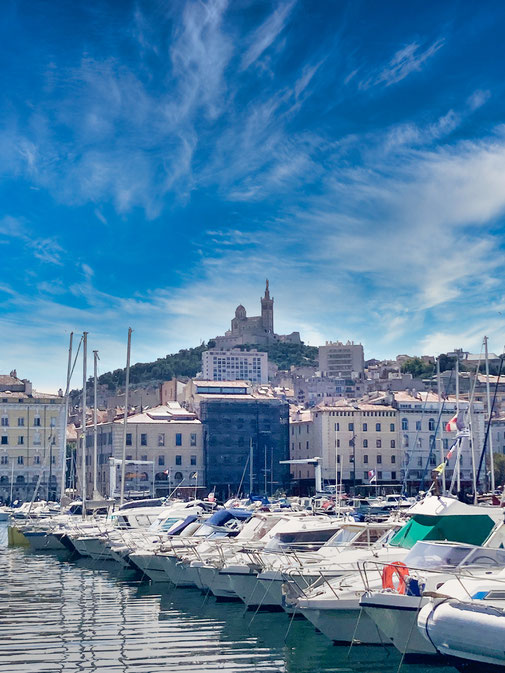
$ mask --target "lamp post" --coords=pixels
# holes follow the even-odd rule
[[[350,441],[351,441],[352,450],[353,450],[352,454],[353,470],[353,495],[355,494],[356,482],[356,471],[355,452],[356,434],[353,434],[353,435]]]

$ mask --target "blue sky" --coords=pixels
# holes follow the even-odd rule
[[[275,299],[276,332],[299,330],[307,343],[317,345],[327,339],[362,340],[367,357],[387,357],[402,353],[435,353],[459,346],[478,352],[485,333],[498,353],[505,343],[504,248],[505,179],[504,70],[505,4],[498,2],[383,2],[290,0],[143,1],[4,0],[1,10],[0,97],[0,369],[31,378],[39,389],[55,389],[64,382],[68,332],[90,331],[90,348],[100,349],[102,372],[123,365],[127,327],[133,326],[133,361],[147,361],[223,333],[239,302],[255,315],[267,276]]]

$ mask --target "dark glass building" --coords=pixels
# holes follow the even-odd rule
[[[222,397],[202,400],[200,404],[200,416],[203,426],[203,444],[208,488],[216,490],[217,495],[224,499],[240,493],[249,495],[252,478],[252,493],[257,494],[271,494],[280,489],[288,489],[290,474],[289,465],[281,465],[279,461],[289,459],[289,404],[277,399],[233,399]],[[252,475],[250,468],[250,455],[252,455]]]

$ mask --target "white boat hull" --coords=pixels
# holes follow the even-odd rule
[[[167,574],[165,571],[163,558],[161,555],[150,553],[143,554],[139,552],[138,553],[130,554],[130,559],[134,565],[150,579],[153,583],[168,583],[169,579]]]
[[[319,606],[310,607],[299,606],[300,611],[312,624],[332,641],[338,643],[348,643],[355,642],[361,644],[387,644],[375,624],[365,612],[357,609],[355,601],[348,601],[340,600],[338,609],[326,609]]]

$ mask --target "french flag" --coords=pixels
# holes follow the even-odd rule
[[[368,473],[369,482],[372,483],[376,482],[377,480],[377,478],[375,470],[369,470]]]

